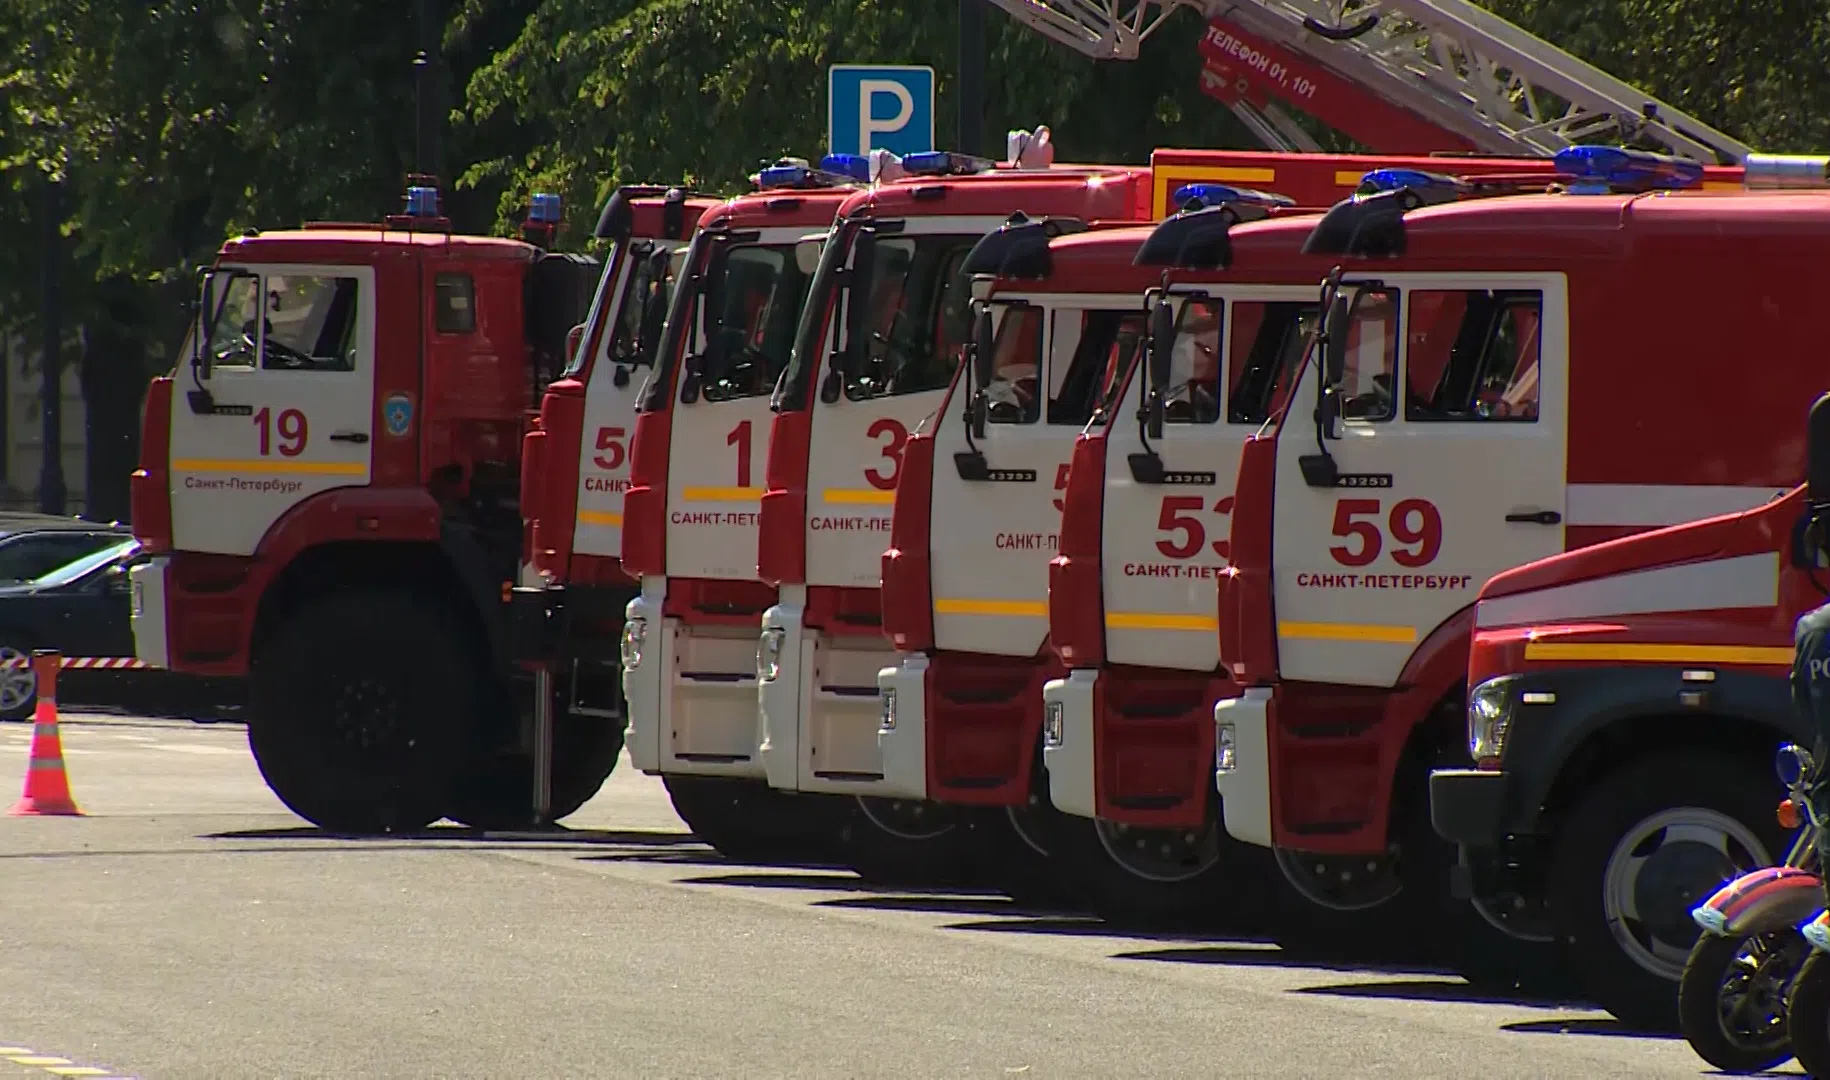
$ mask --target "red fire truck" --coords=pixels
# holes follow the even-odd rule
[[[1232,691],[1219,664],[1211,589],[1226,560],[1224,530],[1234,506],[1230,484],[1241,446],[1266,419],[1272,384],[1253,375],[1280,343],[1301,339],[1291,320],[1314,307],[1313,290],[1271,300],[1241,301],[1243,316],[1223,319],[1218,289],[1314,282],[1328,267],[1299,254],[1307,226],[1289,225],[1243,230],[1238,241],[1252,261],[1189,272],[1155,265],[1149,287],[1167,291],[1170,317],[1187,319],[1191,330],[1176,339],[1182,366],[1203,361],[1215,380],[1227,368],[1226,393],[1240,408],[1183,409],[1159,436],[1132,422],[1091,427],[1076,448],[1064,495],[1060,537],[1043,603],[1058,664],[1032,703],[1041,729],[1051,802],[1063,814],[1064,849],[1098,909],[1128,918],[1205,919],[1238,882],[1238,869],[1224,861],[1208,767],[1212,754],[1211,703]],[[1456,159],[1455,167],[1504,191],[1555,177],[1547,160]],[[1438,159],[1353,158],[1334,166],[1356,166],[1352,177],[1429,175],[1418,168],[1451,164]],[[1156,247],[1163,249],[1195,224],[1171,219]],[[1148,391],[1145,380],[1135,379],[1139,407]]]
[[[1771,418],[1798,413],[1824,381],[1811,365],[1778,363],[1756,380],[1709,380],[1711,406],[1698,422],[1734,434],[1698,441],[1692,425],[1645,424],[1611,432],[1599,443],[1638,465],[1569,470],[1566,507],[1571,523],[1604,507],[1660,523],[1700,520],[1587,547],[1504,572],[1485,584],[1463,631],[1473,637],[1467,668],[1467,749],[1475,768],[1437,770],[1431,777],[1431,810],[1437,831],[1467,852],[1458,888],[1495,921],[1515,922],[1557,944],[1592,996],[1621,1018],[1646,1025],[1675,1023],[1675,983],[1698,932],[1689,912],[1723,879],[1784,856],[1769,765],[1777,744],[1814,738],[1792,706],[1787,683],[1794,620],[1825,600],[1821,535],[1806,533],[1813,501],[1800,488],[1769,502],[1830,444]],[[1709,372],[1711,359],[1746,355],[1749,346],[1777,357],[1810,356],[1820,271],[1814,249],[1830,227],[1830,199],[1821,193],[1748,198],[1740,234],[1759,265],[1736,244],[1710,246],[1712,329],[1685,326],[1694,348],[1667,354]],[[1700,484],[1663,485],[1665,461],[1685,462]],[[1822,185],[1827,158],[1803,164]],[[1671,408],[1694,399],[1674,384]]]
[[[1220,659],[1242,693],[1216,706],[1216,780],[1230,834],[1274,850],[1285,879],[1312,905],[1304,920],[1314,930],[1384,927],[1392,938],[1414,937],[1435,914],[1454,856],[1430,831],[1424,780],[1433,766],[1464,763],[1467,659],[1479,585],[1496,573],[1571,548],[1664,525],[1705,499],[1724,510],[1760,505],[1798,474],[1796,438],[1709,440],[1668,417],[1696,415],[1697,387],[1707,386],[1708,419],[1743,425],[1810,401],[1822,380],[1803,368],[1781,366],[1759,379],[1712,378],[1722,356],[1738,355],[1751,331],[1782,355],[1803,346],[1807,328],[1784,313],[1809,295],[1810,253],[1830,214],[1820,195],[1689,192],[1704,170],[1681,160],[1594,146],[1559,154],[1568,192],[1435,206],[1455,185],[1409,187],[1344,204],[1318,222],[1307,248],[1346,267],[1331,283],[1323,362],[1303,368],[1287,411],[1241,450],[1229,569],[1219,578]],[[1622,322],[1656,267],[1657,280],[1691,276],[1711,280],[1707,318]],[[1528,910],[1484,908],[1498,928],[1525,942],[1541,935]],[[1750,158],[1748,179],[1764,180],[1773,164]]]
[[[534,811],[531,733],[509,659],[506,593],[521,563],[520,460],[523,434],[539,387],[556,374],[569,333],[589,310],[596,260],[542,250],[560,219],[557,197],[536,195],[521,240],[453,235],[432,185],[414,181],[404,212],[376,225],[323,224],[229,240],[202,279],[200,314],[174,372],[151,383],[145,406],[141,467],[132,478],[135,532],[152,557],[131,571],[136,652],[142,662],[183,672],[251,677],[250,744],[267,783],[292,810],[324,828],[357,832],[413,830],[445,816],[480,825],[528,822]],[[621,721],[561,708],[550,810],[567,814],[597,791],[621,750]],[[621,199],[637,226],[663,232],[664,199]],[[621,243],[604,272],[612,280],[629,269]]]
[[[629,753],[635,767],[663,776],[676,810],[697,835],[730,857],[750,859],[808,853],[803,845],[829,833],[826,801],[773,792],[758,753],[757,638],[761,613],[777,600],[776,589],[756,579],[756,535],[772,392],[789,361],[797,324],[827,234],[842,203],[868,180],[866,160],[829,158],[818,167],[788,159],[754,177],[756,189],[705,214],[685,260],[655,367],[644,385],[634,429],[621,547],[623,569],[640,582],[640,593],[629,603],[620,650],[630,714]]]

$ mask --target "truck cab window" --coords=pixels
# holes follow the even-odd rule
[[[793,245],[741,245],[726,252],[723,267],[713,266],[707,278],[718,283],[713,303],[708,304],[708,342],[703,360],[704,396],[710,402],[769,395],[789,359],[796,325],[809,280],[798,268]]]
[[[1535,290],[1460,290],[1420,291],[1411,294],[1406,367],[1406,420],[1416,422],[1536,421],[1538,409],[1538,376],[1542,295]]]
[[[266,303],[265,335],[262,347],[263,369],[333,371],[352,371],[355,367],[358,285],[355,277],[270,274],[264,280],[264,299]]]
[[[230,274],[219,272],[214,277],[216,310],[208,343],[215,367],[253,368],[255,355],[260,346],[259,341],[262,301],[259,276],[240,272]]]
[[[908,394],[944,389],[952,379],[969,326],[969,297],[956,279],[958,267],[977,238],[936,235],[891,237],[876,242],[869,280],[852,292],[852,302],[866,302],[869,341],[849,343],[853,367],[846,380],[846,396],[855,401],[881,396]]]
[[[1191,299],[1185,302],[1178,317],[1178,330],[1171,353],[1170,375],[1164,398],[1165,403],[1164,418],[1167,423],[1208,424],[1218,420],[1220,409],[1220,375],[1219,344],[1222,319],[1222,302],[1203,299]]]
[[[1349,329],[1342,386],[1342,417],[1347,420],[1379,422],[1390,420],[1394,415],[1394,384],[1397,365],[1397,349],[1399,322],[1399,294],[1394,290],[1369,290],[1362,293]]]
[[[660,333],[687,248],[668,251],[647,243],[631,252],[636,263],[630,275],[610,346],[610,358],[618,363],[635,366],[651,366],[659,344]]]
[[[1040,417],[1038,381],[1042,366],[1043,308],[1031,305],[1011,305],[1006,308],[994,338],[993,377],[986,391],[988,402],[988,421],[993,423],[1016,424],[1034,423]]]
[[[1064,309],[1053,312],[1053,332],[1049,361],[1050,390],[1047,423],[1083,426],[1098,413],[1103,417],[1115,403],[1110,400],[1138,350],[1145,320],[1142,312],[1094,311]]]
[[[1232,321],[1226,369],[1228,376],[1227,423],[1259,426],[1285,407],[1319,315],[1315,303],[1291,302],[1237,301],[1232,304]]]
[[[475,331],[476,324],[474,279],[467,273],[444,272],[434,275],[435,300],[435,330],[442,334],[467,334]]]

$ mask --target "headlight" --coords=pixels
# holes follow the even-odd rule
[[[760,638],[756,666],[758,680],[764,682],[773,680],[780,675],[780,660],[785,640],[785,627],[767,627],[762,630]]]
[[[881,707],[880,730],[885,731],[892,731],[896,728],[897,712],[896,703],[897,697],[895,689],[891,688],[880,689],[880,703]]]
[[[625,671],[632,671],[641,664],[646,633],[646,619],[642,617],[631,617],[626,620],[622,634],[620,646],[622,665]]]
[[[130,579],[131,615],[135,617],[143,616],[145,612],[144,582],[137,577]]]
[[[1495,767],[1500,760],[1515,706],[1512,690],[1518,677],[1509,675],[1488,680],[1478,685],[1470,695],[1468,707],[1468,743],[1470,754],[1478,767]]]
[[[1043,730],[1044,745],[1051,747],[1061,747],[1064,742],[1064,703],[1057,701],[1047,701],[1045,707]]]
[[[1236,734],[1234,722],[1228,721],[1216,723],[1216,772],[1232,772],[1236,767]]]

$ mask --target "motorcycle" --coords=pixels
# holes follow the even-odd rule
[[[1812,923],[1799,924],[1825,909],[1825,895],[1815,846],[1820,824],[1806,796],[1817,766],[1808,751],[1788,743],[1776,755],[1776,771],[1788,794],[1777,810],[1780,825],[1797,831],[1784,864],[1751,871],[1729,882],[1691,912],[1703,932],[1689,955],[1679,986],[1679,1025],[1691,1047],[1708,1063],[1729,1074],[1764,1072],[1797,1055],[1803,1061],[1789,1017],[1796,1015],[1798,989],[1813,958],[1825,958],[1830,947],[1830,923],[1824,924],[1825,946],[1808,945]],[[1819,965],[1825,997],[1817,1025],[1830,1051],[1830,958]]]

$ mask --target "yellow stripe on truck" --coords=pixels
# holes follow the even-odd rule
[[[1526,643],[1525,656],[1527,660],[1599,661],[1604,662],[1694,664],[1734,664],[1791,666],[1794,656],[1793,648],[1678,643],[1660,644],[1618,642],[1594,643],[1532,641]]]
[[[1281,638],[1399,644],[1411,644],[1417,641],[1417,633],[1415,627],[1390,625],[1300,622],[1279,622],[1278,633]]]
[[[619,513],[583,510],[579,510],[577,516],[580,522],[593,525],[619,527],[623,524],[623,515]]]
[[[829,504],[848,505],[879,505],[888,506],[894,503],[894,491],[885,491],[873,489],[851,489],[829,488],[821,492],[821,500]]]
[[[1108,612],[1105,616],[1105,627],[1114,630],[1161,630],[1218,633],[1218,617],[1185,614],[1136,612]]]
[[[764,490],[757,487],[682,487],[681,492],[682,500],[692,502],[700,501],[715,502],[759,502]]]
[[[360,476],[368,474],[368,463],[303,462],[293,461],[208,459],[178,459],[171,463],[172,471],[198,473],[219,472],[254,472],[295,475],[339,475]]]
[[[1047,618],[1046,601],[1029,601],[953,598],[941,598],[934,601],[934,613],[945,615],[972,615]]]

